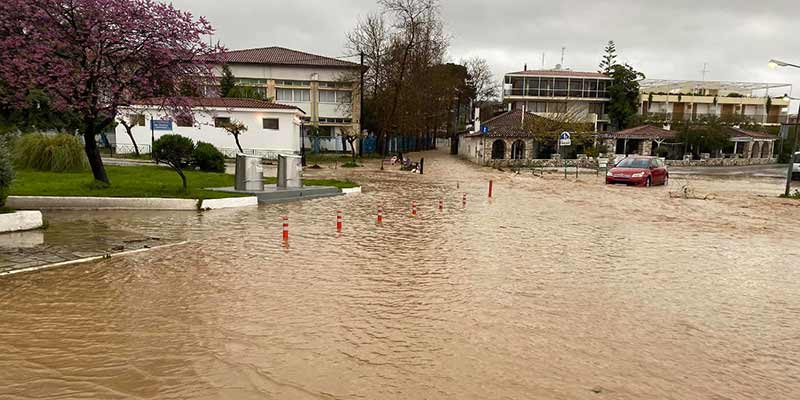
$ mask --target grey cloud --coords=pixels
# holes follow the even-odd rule
[[[708,62],[710,72],[706,79],[781,82],[796,83],[800,89],[800,70],[782,69],[770,70],[765,66],[772,57],[800,62],[800,45],[793,39],[795,28],[794,3],[783,0],[630,1],[626,0],[599,1],[507,0],[486,1],[472,0],[442,0],[442,14],[452,38],[450,56],[454,61],[474,54],[488,59],[498,80],[503,73],[520,70],[525,62],[532,68],[540,68],[542,52],[546,53],[546,66],[551,67],[560,60],[561,46],[566,47],[565,66],[580,70],[596,70],[605,42],[615,39],[620,60],[630,63],[653,78],[700,79],[703,64]],[[360,17],[379,9],[374,0],[306,0],[302,1],[238,0],[223,2],[216,0],[173,0],[175,6],[209,18],[219,32],[217,36],[229,49],[278,45],[334,56],[344,55],[344,37]]]

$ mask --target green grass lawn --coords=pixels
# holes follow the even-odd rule
[[[17,171],[15,180],[10,189],[10,195],[27,196],[68,196],[91,197],[135,197],[211,199],[233,197],[240,197],[242,195],[204,190],[202,188],[234,186],[234,176],[221,173],[211,173],[192,171],[186,171],[188,191],[183,191],[180,178],[172,169],[154,166],[105,166],[112,185],[106,189],[95,184],[90,172],[44,172],[28,170]]]
[[[29,170],[16,171],[16,177],[10,189],[10,195],[23,196],[65,196],[88,197],[136,197],[209,199],[246,196],[246,195],[211,191],[202,189],[217,187],[230,187],[234,185],[234,176],[221,173],[212,173],[193,171],[184,171],[187,178],[187,191],[182,190],[180,177],[172,169],[155,166],[105,166],[112,186],[103,188],[94,183],[91,172],[45,172]],[[309,179],[304,181],[305,185],[314,186],[331,186],[339,188],[350,188],[360,186],[350,181],[320,180]],[[275,184],[277,178],[266,178],[264,183]]]

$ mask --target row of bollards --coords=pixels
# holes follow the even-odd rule
[[[289,229],[288,216],[282,216],[283,222],[282,238],[284,242],[288,242],[289,238]],[[342,210],[336,210],[336,232],[341,234],[343,226],[343,219]],[[380,225],[383,223],[383,208],[382,206],[377,209],[377,224]],[[413,199],[411,206],[411,216],[416,217],[417,215],[417,202]],[[488,197],[493,198],[493,181],[489,180]],[[438,201],[438,210],[443,213],[444,207],[444,201],[441,197]],[[462,206],[466,208],[467,200],[467,193],[463,193],[462,200]]]

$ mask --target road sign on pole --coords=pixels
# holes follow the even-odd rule
[[[568,132],[562,132],[560,136],[559,145],[562,146],[571,146],[571,134]]]

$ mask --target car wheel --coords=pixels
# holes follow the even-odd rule
[[[669,177],[670,176],[666,175],[663,182],[663,186],[668,186],[669,182]]]
[[[646,179],[645,186],[649,188],[650,187],[652,186],[652,179],[653,178],[649,177]]]

